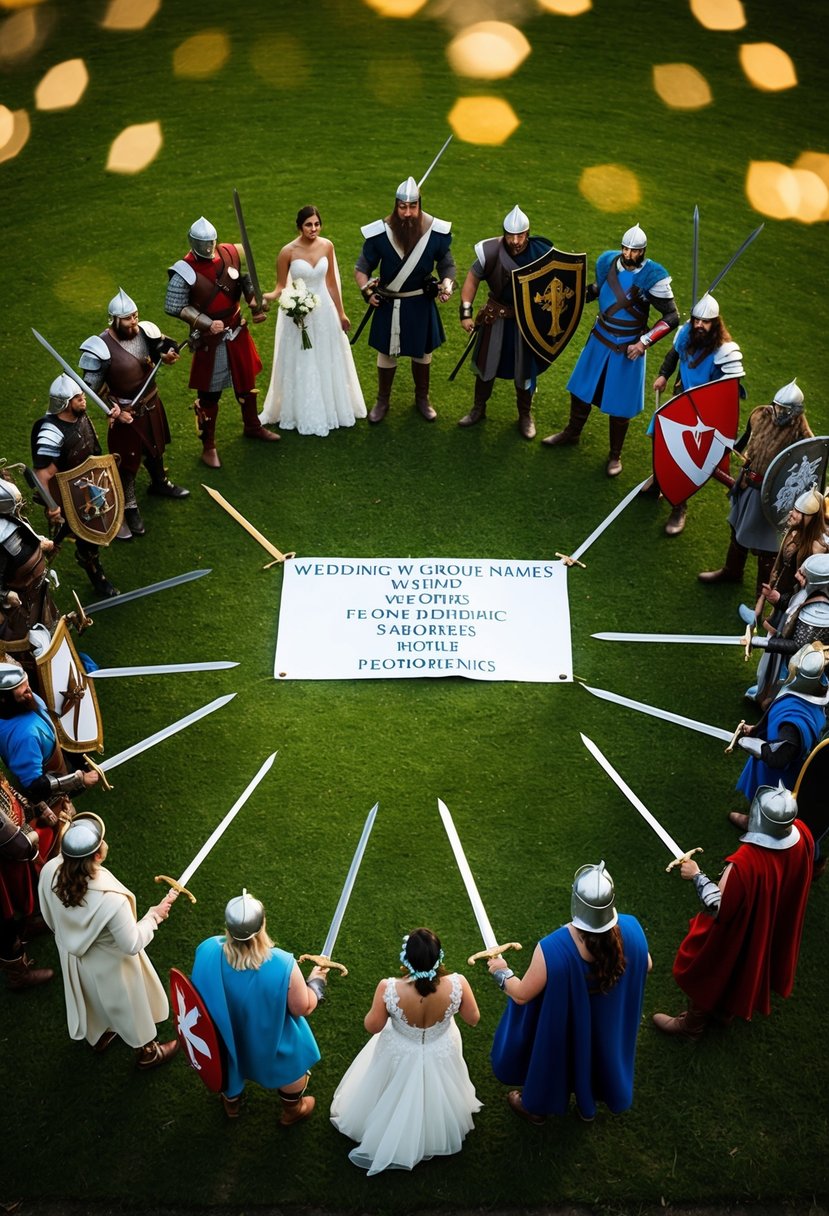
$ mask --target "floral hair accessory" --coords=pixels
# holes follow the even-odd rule
[[[420,979],[431,980],[435,978],[444,958],[444,952],[442,948],[433,967],[429,970],[418,971],[412,965],[407,956],[407,945],[409,938],[409,934],[403,937],[402,948],[399,956],[400,961],[409,972],[411,980],[418,980]]]

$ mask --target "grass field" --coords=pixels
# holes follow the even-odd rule
[[[590,1204],[612,1212],[664,1205],[760,1202],[804,1208],[829,1196],[825,956],[829,911],[822,883],[812,894],[794,996],[769,1017],[689,1044],[657,1038],[649,1014],[681,1006],[670,963],[696,902],[692,886],[664,873],[665,851],[580,746],[580,730],[597,740],[642,799],[684,845],[703,845],[711,872],[736,843],[726,818],[740,764],[711,739],[595,701],[579,687],[444,680],[276,683],[271,676],[282,573],[198,488],[208,480],[280,547],[302,555],[541,558],[574,548],[649,469],[644,419],[632,424],[619,480],[605,479],[606,423],[592,418],[579,447],[555,452],[519,438],[509,384],[497,388],[486,424],[465,432],[454,425],[471,403],[471,375],[445,382],[465,343],[453,301],[443,312],[449,340],[434,360],[433,397],[440,418],[428,427],[413,410],[404,366],[386,423],[313,439],[286,432],[278,446],[244,441],[231,393],[224,396],[217,432],[224,468],[210,472],[199,463],[185,364],[161,372],[174,437],[167,463],[192,496],[181,504],[142,497],[147,537],[108,551],[103,565],[122,590],[205,565],[210,577],[100,616],[82,644],[102,666],[229,657],[241,666],[210,676],[109,681],[99,690],[109,755],[219,694],[236,692],[231,706],[117,771],[114,792],[83,799],[107,819],[112,867],[145,906],[159,897],[152,875],[180,872],[271,750],[280,751],[272,773],[192,882],[199,904],[178,904],[151,949],[157,969],[188,968],[197,942],[220,928],[224,902],[244,884],[265,900],[278,943],[297,953],[320,948],[366,811],[379,798],[380,813],[336,951],[351,969],[312,1022],[324,1057],[312,1080],[319,1115],[281,1135],[272,1096],[254,1091],[235,1127],[182,1064],[138,1077],[123,1046],[100,1059],[67,1038],[60,981],[21,997],[0,988],[2,1086],[7,1123],[0,1201],[60,1199],[125,1207],[306,1206],[377,1212]],[[828,225],[766,218],[749,205],[744,188],[750,161],[793,162],[827,148],[827,73],[818,0],[748,4],[745,30],[706,31],[683,2],[597,0],[586,15],[567,20],[519,0],[498,5],[498,16],[521,25],[533,51],[513,77],[489,82],[454,76],[445,59],[454,18],[493,14],[473,3],[435,4],[408,21],[384,19],[356,0],[304,6],[165,3],[143,31],[101,29],[104,3],[63,0],[36,8],[43,39],[29,55],[9,56],[19,10],[0,2],[1,104],[28,113],[32,133],[17,157],[0,164],[7,303],[0,338],[4,456],[22,460],[56,369],[28,332],[35,325],[71,360],[84,337],[105,327],[107,302],[121,284],[148,318],[184,336],[162,313],[167,267],[186,251],[188,225],[202,213],[235,240],[231,192],[239,189],[264,283],[300,205],[316,202],[341,260],[347,310],[356,326],[363,306],[350,277],[363,223],[388,212],[397,182],[422,173],[447,134],[447,116],[458,98],[491,95],[507,100],[522,123],[501,147],[454,140],[424,193],[426,209],[452,220],[459,274],[516,202],[558,247],[598,254],[638,220],[650,235],[649,253],[670,269],[683,315],[690,309],[692,207],[701,207],[701,282],[708,282],[762,218],[765,232],[716,293],[746,360],[747,411],[797,375],[815,433],[829,433],[825,288]],[[569,917],[569,887],[576,867],[603,856],[616,881],[620,908],[641,918],[652,952],[632,1111],[585,1127],[572,1117],[530,1129],[509,1113],[487,1058],[504,997],[463,962],[479,939],[435,809],[438,796],[451,808],[496,931],[530,946]],[[590,639],[597,629],[730,633],[753,586],[702,588],[695,573],[721,564],[727,540],[724,492],[709,485],[694,499],[684,535],[664,538],[665,507],[635,501],[569,577],[574,672],[584,680],[725,727],[742,718],[749,671],[736,649],[614,646]],[[423,922],[442,935],[448,964],[467,971],[482,1005],[480,1027],[464,1031],[466,1062],[484,1105],[461,1155],[366,1181],[325,1116],[333,1089],[365,1038],[361,1022],[378,978],[395,971],[401,934]],[[738,66],[740,44],[770,42],[791,54],[800,84],[781,93],[755,89]],[[654,64],[690,63],[709,81],[713,102],[701,110],[668,109],[652,89]],[[128,124],[159,122],[164,146],[142,173],[106,172],[109,145]],[[52,112],[34,109],[35,87],[52,65],[83,58],[90,82],[76,106]],[[535,409],[541,436],[566,420],[566,379],[587,334],[588,322],[541,384]],[[578,188],[585,169],[622,164],[641,192],[635,205],[600,210]],[[224,34],[228,57],[207,77],[175,75],[184,42],[197,32]],[[68,550],[58,558],[61,606],[85,591]],[[363,338],[354,353],[369,406],[373,400],[373,356]],[[271,321],[256,332],[268,382],[273,333]],[[52,943],[37,943],[37,962],[58,964]]]

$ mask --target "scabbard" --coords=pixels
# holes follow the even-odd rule
[[[478,327],[476,326],[471,333],[466,346],[460,358],[455,367],[448,377],[448,381],[454,381],[458,373],[471,352],[474,346],[478,336]]]
[[[350,340],[350,345],[354,346],[357,342],[360,336],[367,324],[374,310],[374,306],[369,304],[365,313],[354,335]]]

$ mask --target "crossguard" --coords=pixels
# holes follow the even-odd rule
[[[306,953],[299,956],[298,962],[312,961],[317,966],[324,969],[331,969],[339,971],[343,977],[348,976],[348,969],[342,964],[332,960],[326,956]]]
[[[197,901],[195,896],[185,887],[176,880],[166,875],[156,875],[153,880],[157,883],[163,883],[176,891],[180,894],[187,896],[191,903],[195,904]]]
[[[284,554],[277,550],[280,555],[266,565],[262,568],[266,570],[283,563],[287,560],[294,558],[296,555],[296,551],[290,551]]]
[[[753,627],[751,624],[747,624],[745,633],[741,641],[744,647],[744,661],[748,661],[751,655],[752,647],[751,645],[753,633]]]
[[[729,743],[724,750],[725,754],[731,754],[738,740],[742,735],[746,726],[745,720],[741,720],[738,724]]]
[[[703,852],[705,850],[701,847],[697,847],[688,851],[681,856],[674,859],[666,868],[666,873],[668,873],[675,867],[690,859],[694,854]]]
[[[568,568],[576,565],[583,569],[587,569],[585,563],[568,555],[557,552],[555,552],[555,556],[561,560]]]
[[[85,753],[82,756],[83,760],[98,774],[102,784],[103,789],[110,792],[113,788],[109,782],[103,769]]]
[[[502,945],[497,945],[474,954],[467,959],[468,965],[474,965],[478,959],[489,959],[500,955],[509,950],[519,950],[523,948],[519,942],[509,942]]]
[[[73,590],[72,594],[78,610],[68,615],[67,619],[74,624],[79,635],[94,623],[93,619],[88,616],[76,592]]]

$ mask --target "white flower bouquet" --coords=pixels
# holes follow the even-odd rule
[[[320,303],[320,296],[308,290],[303,279],[297,278],[290,286],[285,288],[279,298],[279,308],[300,328],[302,336],[302,350],[312,348],[312,343],[305,324],[305,319]]]

